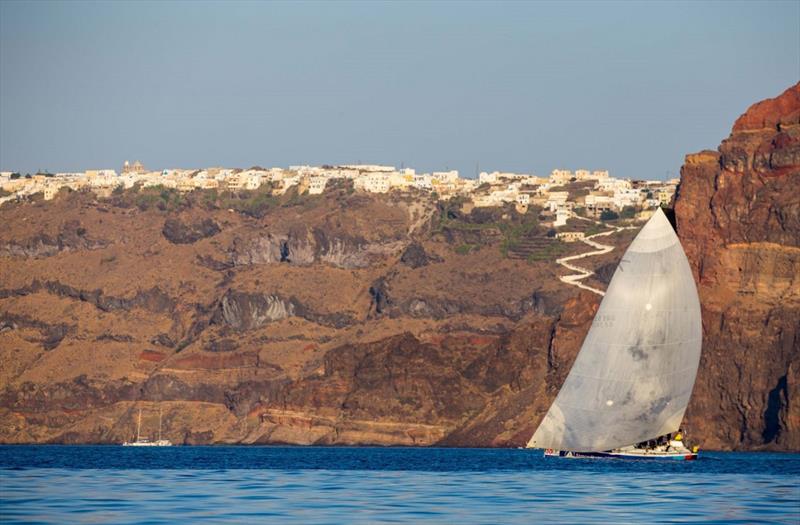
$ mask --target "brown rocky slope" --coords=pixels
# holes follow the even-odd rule
[[[554,338],[572,324],[585,331],[595,299],[576,295],[558,282],[555,264],[510,258],[503,253],[522,238],[535,240],[545,249],[565,248],[546,236],[534,210],[521,215],[512,208],[463,214],[457,205],[441,206],[425,197],[365,196],[342,186],[321,196],[193,193],[185,196],[160,188],[121,192],[101,201],[83,192],[60,193],[55,200],[11,204],[0,207],[0,217],[9,227],[0,232],[0,442],[118,442],[131,438],[139,408],[143,409],[143,427],[151,434],[162,410],[165,436],[178,443],[343,443],[414,444],[454,443],[503,444],[518,442],[533,429],[533,411],[547,408],[542,388],[555,392],[556,366],[576,353],[578,338]],[[467,428],[483,420],[480,441]]]
[[[143,409],[143,429],[151,434],[162,410],[165,436],[177,443],[252,443],[518,446],[528,440],[566,375],[598,305],[598,297],[560,283],[554,259],[561,250],[585,251],[585,245],[559,246],[548,240],[534,210],[522,215],[512,209],[461,211],[457,205],[438,205],[424,197],[364,196],[340,186],[322,196],[194,193],[185,196],[163,189],[122,192],[100,201],[85,193],[60,194],[55,200],[1,206],[0,255],[0,442],[120,442],[131,437],[139,408]],[[737,127],[718,152],[688,156],[676,205],[678,230],[700,280],[706,338],[701,371],[688,418],[691,437],[714,448],[799,449],[797,390],[798,249],[797,204],[789,190],[797,187],[797,104],[784,102],[763,107]],[[606,237],[620,248],[593,262],[606,268],[617,260],[634,232]]]

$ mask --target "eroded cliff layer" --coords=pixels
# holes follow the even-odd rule
[[[549,250],[558,245],[538,223],[537,210],[519,214],[513,207],[463,214],[457,205],[442,206],[424,195],[409,197],[360,195],[345,187],[317,196],[291,194],[278,198],[265,193],[218,195],[204,191],[186,195],[160,188],[125,191],[100,200],[85,192],[61,193],[55,200],[10,204],[0,207],[0,219],[10,227],[0,232],[0,442],[120,442],[131,438],[139,408],[143,409],[143,431],[153,433],[161,410],[164,435],[178,443],[420,444],[502,445],[523,443],[549,402],[577,350],[597,301],[593,295],[579,295],[558,281],[558,268],[548,259],[525,261],[526,250]],[[611,237],[621,247],[631,240],[628,234]],[[516,248],[517,258],[506,255],[502,248]]]

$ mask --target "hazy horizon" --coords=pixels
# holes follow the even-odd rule
[[[677,175],[685,154],[719,145],[736,119],[752,102],[776,96],[800,79],[800,2],[666,3],[294,3],[10,2],[0,2],[0,170],[25,172],[120,168],[124,160],[140,160],[150,169],[364,163],[403,165],[422,171],[456,169],[469,178],[479,169],[548,174],[553,168],[609,169],[614,176],[657,180]]]

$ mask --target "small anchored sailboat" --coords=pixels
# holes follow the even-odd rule
[[[138,447],[146,446],[151,447],[156,446],[160,447],[167,446],[172,446],[171,441],[162,438],[162,412],[160,407],[159,410],[159,422],[158,439],[155,441],[151,441],[146,437],[141,437],[141,424],[142,410],[140,407],[138,414],[137,427],[136,440],[132,442],[124,442],[122,446],[140,446]]]
[[[690,266],[676,234],[664,213],[659,209],[639,232],[619,263],[573,366],[552,405],[528,443],[527,448],[545,448],[545,456],[568,457],[607,457],[692,460],[697,458],[697,447],[690,449],[684,445],[680,426],[693,389],[700,358],[702,335],[700,303]]]

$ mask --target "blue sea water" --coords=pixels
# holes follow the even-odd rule
[[[219,447],[126,448],[111,446],[1,446],[0,451],[0,523],[230,523],[234,522],[315,523],[676,523],[800,523],[800,455],[764,453],[706,453],[696,462],[656,462],[624,460],[543,458],[541,451],[502,449],[291,447]]]

